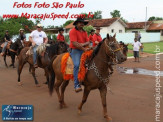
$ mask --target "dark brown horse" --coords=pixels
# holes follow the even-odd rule
[[[78,108],[79,114],[82,110],[82,107],[83,105],[86,101],[89,94],[91,90],[98,89],[99,89],[101,97],[103,108],[104,116],[108,121],[112,119],[107,115],[107,105],[106,100],[107,88],[107,84],[109,81],[109,77],[110,77],[108,69],[109,65],[109,63],[113,61],[112,59],[116,56],[116,60],[120,63],[126,60],[126,58],[123,54],[119,45],[115,38],[115,35],[112,37],[109,36],[109,34],[107,34],[107,38],[100,42],[96,49],[93,52],[93,56],[91,60],[88,65],[88,70],[86,74],[85,79],[83,82],[84,87],[84,91],[82,101],[79,106]],[[52,96],[53,90],[54,87],[57,93],[61,108],[66,106],[66,105],[64,101],[64,92],[66,88],[69,83],[69,81],[64,80],[61,71],[61,63],[62,56],[65,54],[60,54],[62,55],[58,55],[54,60],[52,64],[52,67],[53,69],[51,73],[51,78],[49,84],[49,91]],[[59,88],[61,85],[61,93],[60,95]],[[55,81],[56,78],[56,83]]]
[[[23,46],[20,39],[18,37],[15,42],[12,43],[11,41],[11,46],[10,44],[9,49],[6,49],[4,56],[4,61],[7,68],[8,66],[6,60],[6,56],[10,56],[11,58],[11,62],[10,67],[13,66],[11,67],[15,68],[15,63],[14,65],[15,61],[15,57],[17,54],[18,56],[21,50],[22,48],[23,50]]]
[[[44,56],[38,55],[37,58],[37,63],[39,67],[44,69],[47,82],[49,81],[48,67],[50,63],[52,58],[53,58],[53,56],[66,52],[67,52],[67,49],[66,44],[59,43],[55,43],[57,44],[51,45],[46,47],[46,52],[45,50]],[[20,76],[24,65],[28,62],[32,71],[32,75],[35,81],[36,86],[39,86],[38,82],[35,75],[35,69],[33,65],[33,55],[28,56],[27,54],[26,54],[29,49],[29,47],[26,47],[22,49],[18,58],[18,84],[21,85],[23,84],[20,81]]]

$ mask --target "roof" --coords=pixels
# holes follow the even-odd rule
[[[90,20],[88,24],[88,25],[92,25],[94,27],[106,27],[107,25],[107,27],[114,23],[116,21],[120,19],[121,18],[111,18],[107,19],[100,19]]]
[[[147,30],[147,31],[158,30],[163,30],[163,23],[152,23]]]
[[[65,26],[65,29],[71,29],[75,26],[73,24],[74,22],[70,23],[69,25]]]
[[[94,27],[106,27],[107,25],[107,27],[114,23],[115,21],[119,21],[122,25],[126,27],[127,25],[119,18],[110,18],[108,19],[98,19],[90,20],[88,24],[89,25],[93,26]],[[64,27],[66,28],[64,29],[72,29],[74,27],[73,22],[68,25]]]
[[[144,29],[145,27],[145,22],[134,22],[132,23],[127,23],[127,28],[130,29]],[[153,23],[150,21],[149,20],[146,24],[147,24],[148,27],[149,25]]]

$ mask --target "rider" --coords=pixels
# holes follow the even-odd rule
[[[94,40],[93,43],[93,47],[97,47],[95,46],[98,45],[98,43],[102,41],[102,38],[100,34],[100,27],[97,27],[96,30],[96,32],[93,36]]]
[[[65,40],[63,33],[64,33],[64,29],[62,28],[60,28],[58,32],[59,32],[58,36],[57,37],[57,41],[60,42],[64,42]]]
[[[1,55],[4,56],[4,52],[5,53],[8,42],[11,41],[10,36],[8,32],[8,31],[7,29],[5,34],[4,41],[5,39],[4,47],[3,47]]]
[[[37,68],[38,67],[37,62],[37,55],[36,51],[37,47],[43,43],[47,43],[48,41],[48,39],[44,31],[42,31],[42,25],[41,24],[37,24],[37,30],[32,31],[32,32],[29,37],[29,39],[32,43],[33,49],[33,59],[34,67]]]
[[[24,29],[21,28],[19,31],[19,37],[18,38],[24,42],[25,40],[26,42],[26,35],[24,33]]]
[[[60,28],[58,32],[59,32],[58,36],[57,37],[57,41],[60,42],[65,42],[67,46],[67,49],[69,45],[67,43],[63,34],[64,33],[64,29],[62,28]]]
[[[70,54],[72,58],[74,66],[74,73],[73,71],[74,77],[74,87],[76,92],[82,91],[81,87],[78,80],[78,72],[80,63],[80,59],[83,52],[89,50],[88,48],[84,48],[89,45],[89,41],[88,36],[86,31],[84,31],[83,27],[89,23],[82,18],[77,18],[77,19],[73,24],[75,27],[71,30],[69,34],[70,40],[70,42],[71,54]]]
[[[89,36],[89,40],[91,44],[95,41],[94,40],[93,36],[95,32],[95,31],[96,30],[92,29]]]

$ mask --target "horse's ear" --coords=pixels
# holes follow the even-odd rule
[[[110,37],[108,32],[107,35],[107,39],[111,38]]]
[[[116,36],[116,32],[113,37],[115,38]]]

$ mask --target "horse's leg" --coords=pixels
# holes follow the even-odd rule
[[[69,80],[66,80],[68,81],[64,81],[62,84],[61,89],[61,95],[62,107],[67,107],[67,106],[64,101],[64,93],[66,88],[69,83]]]
[[[36,86],[39,87],[40,87],[40,86],[36,78],[35,74],[35,70],[34,66],[31,67],[32,71],[32,75],[35,81]]]
[[[89,90],[86,86],[84,89],[84,91],[82,101],[79,106],[78,109],[78,113],[80,114],[81,113],[83,104],[85,103],[87,99],[90,92],[90,88]]]
[[[29,65],[29,73],[31,73],[31,67],[32,67],[30,63]]]
[[[11,67],[12,65],[14,69],[15,67],[14,65],[15,61],[15,54],[13,53],[11,53],[11,58],[12,62]]]
[[[22,83],[20,81],[20,77],[23,67],[25,63],[21,61],[19,61],[18,64],[18,71],[17,69],[18,73],[18,85],[22,85]]]
[[[63,81],[61,81],[57,79],[57,81],[54,86],[55,89],[58,97],[58,99],[60,103],[60,108],[62,108],[62,104],[61,97],[59,90],[59,88]]]
[[[43,84],[48,84],[49,80],[49,76],[48,69],[46,68],[44,69],[46,78],[47,81]]]
[[[106,86],[102,86],[104,87],[99,88],[101,98],[103,107],[103,109],[104,119],[105,117],[107,121],[109,122],[113,119],[112,118],[108,116],[107,111],[107,107],[106,98],[107,90]]]
[[[6,60],[6,55],[5,53],[4,58],[5,66],[8,67]]]

